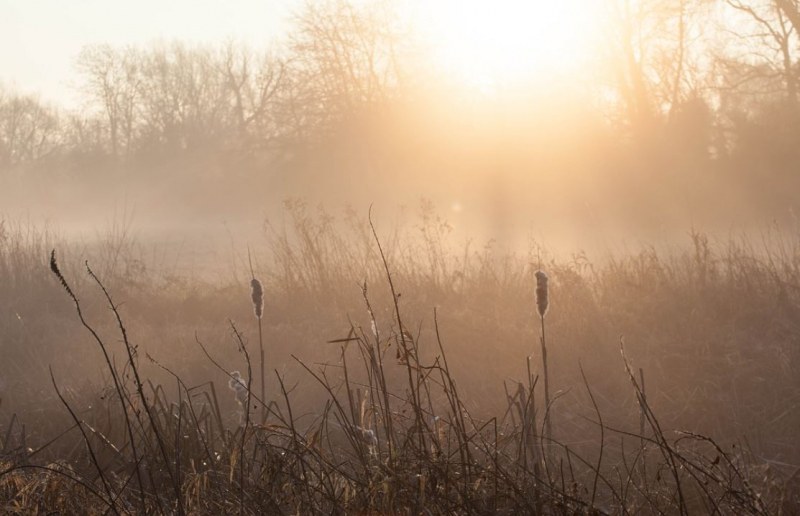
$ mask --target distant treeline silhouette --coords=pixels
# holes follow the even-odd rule
[[[716,191],[719,184],[734,185],[735,191],[753,195],[769,185],[762,204],[769,205],[800,185],[795,171],[800,153],[800,111],[798,107],[798,8],[796,2],[730,0],[715,3],[701,0],[609,2],[608,34],[593,63],[565,89],[558,78],[521,92],[498,92],[488,97],[463,92],[426,58],[425,44],[383,2],[353,5],[344,0],[308,4],[295,16],[293,28],[285,39],[259,51],[234,42],[214,47],[173,42],[140,47],[89,46],[82,51],[76,63],[83,108],[71,111],[45,104],[36,97],[0,88],[0,174],[52,173],[83,174],[112,170],[134,170],[191,160],[200,175],[209,162],[228,169],[232,158],[240,170],[291,175],[301,169],[341,176],[368,169],[370,174],[415,170],[418,180],[429,180],[429,171],[447,169],[453,177],[516,177],[533,174],[540,187],[574,176],[598,195],[617,194],[645,199],[665,192]],[[414,181],[414,173],[404,173],[403,181]]]

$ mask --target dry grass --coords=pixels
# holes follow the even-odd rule
[[[341,230],[324,214],[310,215],[300,203],[289,207],[290,225],[265,229],[272,256],[255,256],[253,272],[263,283],[263,316],[253,318],[248,279],[226,284],[171,277],[143,267],[130,246],[113,255],[115,265],[31,228],[5,226],[0,242],[0,330],[3,358],[0,367],[0,503],[7,512],[332,513],[659,513],[790,514],[799,510],[797,429],[800,425],[800,326],[800,249],[794,240],[774,235],[758,245],[736,239],[717,244],[694,232],[686,248],[662,253],[652,249],[592,262],[583,255],[557,260],[535,245],[525,255],[501,256],[488,247],[474,253],[453,246],[445,224],[427,211],[418,228],[373,233],[370,223],[351,214]],[[551,405],[545,410],[534,275],[538,268],[548,273],[547,346]],[[74,295],[73,300],[46,269],[50,245],[60,248],[54,268]],[[70,257],[80,255],[98,261],[96,277]],[[229,390],[232,371],[239,371],[248,388]],[[259,347],[268,349],[263,368]]]

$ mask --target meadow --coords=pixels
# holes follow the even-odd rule
[[[555,252],[533,239],[522,251],[506,252],[489,243],[465,243],[454,237],[446,220],[428,209],[411,223],[397,224],[353,211],[334,216],[298,202],[287,204],[284,224],[265,224],[258,245],[236,249],[229,262],[210,265],[224,274],[191,274],[161,263],[121,225],[92,245],[81,245],[44,226],[5,220],[0,228],[0,506],[5,513],[329,514],[333,513],[466,514],[793,514],[800,510],[800,375],[800,232],[783,230],[717,238],[690,229],[674,246],[629,248],[617,253]]]
[[[784,0],[576,0],[513,2],[353,0],[197,2],[58,2],[0,3],[0,131],[0,514],[800,514],[800,224],[796,217],[800,187],[800,2]]]

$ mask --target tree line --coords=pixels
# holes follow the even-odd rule
[[[424,59],[424,48],[386,2],[352,4],[345,0],[309,3],[295,15],[293,29],[285,41],[261,51],[233,42],[217,47],[194,46],[176,42],[145,47],[89,46],[82,51],[76,63],[84,109],[70,112],[13,91],[0,90],[0,170],[95,164],[122,165],[190,153],[226,153],[272,160],[343,135],[364,135],[419,101],[440,77]],[[800,117],[798,108],[800,0],[617,0],[607,3],[603,42],[584,74],[585,109],[602,120],[602,130],[616,145],[680,154],[698,160],[738,160],[746,158],[762,166],[789,168],[798,152]],[[417,113],[412,124],[424,125],[431,114]]]

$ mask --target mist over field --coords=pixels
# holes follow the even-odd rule
[[[631,0],[497,1],[335,0],[273,3],[244,0],[228,5],[95,3],[24,6],[0,5],[0,510],[4,512],[254,514],[312,513],[517,514],[792,514],[800,510],[800,220],[800,34],[800,3],[794,0]]]

